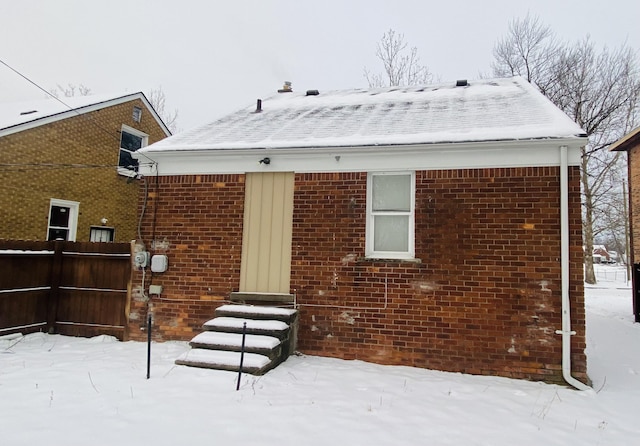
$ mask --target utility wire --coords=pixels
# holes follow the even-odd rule
[[[22,78],[43,92],[48,96],[54,99],[63,105],[68,109],[76,114],[76,115],[81,116],[90,121],[97,127],[119,142],[119,137],[115,135],[110,131],[106,129],[96,122],[93,118],[89,116],[85,113],[84,114],[79,112],[58,97],[54,95],[29,78],[28,77],[9,65],[4,61],[0,58],[0,63],[8,68]]]
[[[109,130],[101,126],[93,117],[86,113],[81,113],[63,101],[58,97],[54,95],[26,76],[11,66],[7,64],[4,60],[0,59],[0,63],[37,88],[42,91],[47,95],[59,102],[77,115],[89,121],[98,128],[120,143],[120,137],[115,135]],[[139,153],[154,164],[157,162],[143,153]]]
[[[55,96],[50,93],[50,92],[46,90],[23,74],[9,65],[1,59],[0,60],[0,64],[1,64],[5,66],[12,71],[42,91],[49,96],[53,97],[54,98],[67,107],[67,108],[72,109],[71,107]]]
[[[51,169],[74,168],[108,168],[112,169],[114,165],[84,164],[58,163],[26,163],[22,164],[18,163],[0,163],[0,170],[12,170],[28,168],[33,169]]]

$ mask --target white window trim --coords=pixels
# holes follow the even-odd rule
[[[123,124],[121,127],[121,132],[126,132],[142,138],[141,148],[145,148],[148,144],[148,134],[142,132],[138,130]],[[120,152],[121,150],[125,150],[120,147],[119,146],[118,150],[116,162],[118,174],[125,176],[132,177],[136,176],[138,173],[129,169],[124,168],[119,166]]]
[[[415,171],[394,171],[392,172],[368,172],[367,177],[366,228],[366,239],[365,256],[368,258],[385,259],[398,259],[411,260],[415,258]],[[401,215],[409,215],[408,242],[408,251],[404,252],[378,251],[374,251],[374,214],[372,210],[372,177],[378,175],[411,175],[410,211]],[[398,215],[398,213],[393,214]]]
[[[115,240],[115,228],[113,227],[101,226],[90,226],[90,237],[89,237],[91,242],[101,242],[101,243],[114,242]],[[100,241],[96,241],[94,238],[95,234],[99,231],[109,231],[110,235],[111,235],[112,239],[106,242],[101,240]]]
[[[69,234],[68,241],[76,241],[77,231],[77,221],[79,213],[79,202],[66,200],[56,199],[50,199],[49,213],[47,225],[47,241],[49,236],[49,230],[52,226],[50,225],[51,217],[51,211],[53,206],[65,207],[69,208],[70,215],[69,216],[69,228],[68,226]]]

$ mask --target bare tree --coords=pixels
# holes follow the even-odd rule
[[[165,94],[161,86],[157,87],[159,88],[149,90],[148,99],[150,103],[172,133],[176,133],[179,129],[177,122],[178,114],[177,108],[172,111],[167,110],[165,103],[166,99]]]
[[[428,84],[432,81],[432,76],[427,66],[421,64],[419,58],[416,47],[408,48],[408,44],[405,42],[403,34],[396,33],[393,29],[389,29],[383,36],[376,46],[376,55],[383,64],[384,72],[376,74],[372,73],[366,68],[364,70],[364,75],[370,87],[398,86]]]
[[[528,15],[523,19],[510,21],[508,34],[499,40],[494,47],[494,61],[492,65],[494,75],[503,77],[518,75],[533,83],[548,81],[554,65],[559,45],[550,27],[544,25],[538,18]]]
[[[550,29],[542,24],[539,19],[528,15],[523,19],[516,19],[510,23],[507,35],[498,41],[494,48],[493,72],[496,76],[519,75],[536,85],[540,91],[584,129],[588,137],[588,143],[582,150],[581,177],[583,212],[583,233],[585,249],[585,282],[596,283],[592,255],[594,238],[597,234],[599,216],[619,211],[618,207],[612,206],[609,195],[620,185],[620,165],[625,162],[619,155],[610,153],[605,149],[634,126],[635,114],[640,102],[640,76],[637,58],[634,52],[625,45],[612,51],[605,48],[599,53],[590,39],[586,38],[574,44],[559,43]]]
[[[60,96],[65,97],[86,96],[91,94],[91,89],[82,84],[77,86],[74,84],[69,83],[66,87],[59,84],[57,84],[56,88],[50,89],[49,92],[53,97],[59,98]]]

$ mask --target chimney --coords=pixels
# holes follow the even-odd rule
[[[278,93],[289,93],[293,91],[292,89],[292,85],[290,81],[285,81],[283,86],[281,90],[280,88],[278,91]]]

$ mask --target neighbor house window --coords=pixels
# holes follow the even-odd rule
[[[109,227],[95,226],[90,226],[90,242],[114,242],[114,228]]]
[[[55,240],[76,241],[76,236],[79,203],[72,201],[51,199],[50,204],[48,226],[47,240]]]
[[[132,153],[147,145],[149,136],[130,127],[122,125],[118,168],[118,172],[121,174],[133,176],[138,170],[138,161],[132,157]]]
[[[366,245],[366,256],[374,258],[403,259],[413,259],[415,254],[414,240],[415,172],[376,172],[368,174],[367,183],[367,210]]]
[[[142,112],[142,108],[135,106],[133,108],[132,117],[134,121],[139,123],[141,120]]]

